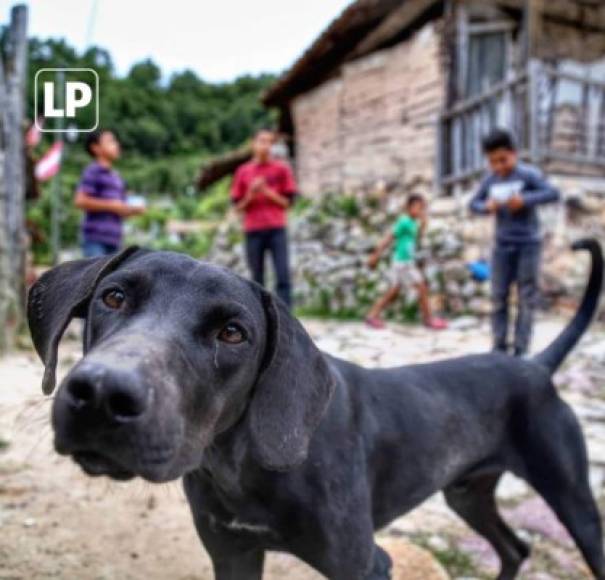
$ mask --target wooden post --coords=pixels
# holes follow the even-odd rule
[[[526,64],[538,57],[539,53],[542,34],[543,10],[543,0],[525,0],[524,17],[524,59]]]
[[[53,266],[58,265],[60,259],[61,239],[60,233],[61,223],[61,208],[62,186],[62,172],[58,171],[53,180],[53,188],[51,202],[51,237],[52,259]],[[63,117],[60,116],[56,118],[55,132],[55,143],[63,142]],[[59,70],[56,74],[56,85],[63,88],[64,80],[64,72]],[[63,108],[63,94],[61,89],[57,99],[57,104],[58,108]],[[63,148],[63,154],[65,153]]]
[[[540,127],[540,103],[539,86],[541,71],[540,62],[538,58],[540,49],[543,14],[543,0],[525,0],[524,17],[524,60],[527,72],[528,84],[528,118],[529,122],[527,143],[529,156],[532,163],[539,164],[541,160]]]
[[[6,61],[0,60],[0,351],[6,350],[12,342],[13,335],[23,321],[25,296],[24,288],[25,272],[25,178],[24,127],[25,92],[27,68],[27,8],[22,5],[13,7],[5,47]]]

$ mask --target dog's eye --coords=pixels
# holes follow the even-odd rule
[[[223,342],[231,344],[238,344],[243,343],[246,337],[244,331],[238,324],[230,323],[221,330],[218,335],[218,339]]]
[[[114,289],[110,290],[103,294],[102,299],[104,304],[110,309],[117,310],[121,308],[125,300],[125,294],[120,290]]]

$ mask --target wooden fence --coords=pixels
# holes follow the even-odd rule
[[[496,127],[507,129],[515,135],[522,157],[538,164],[558,161],[566,164],[567,170],[581,174],[586,170],[597,171],[605,166],[605,79],[593,79],[571,74],[533,62],[526,71],[494,86],[481,95],[459,102],[441,116],[439,131],[439,177],[441,186],[446,190],[470,182],[481,175],[485,167],[481,146],[482,137]]]
[[[25,165],[24,142],[25,93],[27,62],[27,8],[21,5],[13,8],[4,46],[4,59],[0,51],[0,353],[10,345],[12,336],[23,320],[25,288]]]

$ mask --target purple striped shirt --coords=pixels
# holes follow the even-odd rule
[[[105,200],[119,200],[124,201],[126,197],[126,189],[124,181],[115,170],[104,167],[96,162],[92,162],[83,172],[77,190],[83,192],[90,196]],[[86,212],[82,225],[82,234],[84,241],[90,241],[119,246],[122,239],[122,216],[109,212]]]

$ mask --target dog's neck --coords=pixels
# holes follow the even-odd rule
[[[213,484],[219,488],[227,495],[239,495],[242,491],[242,485],[246,472],[259,467],[254,459],[250,445],[249,438],[245,432],[247,428],[245,418],[241,417],[233,426],[216,436],[212,444],[205,450],[203,461],[198,470],[202,474],[212,480]]]

